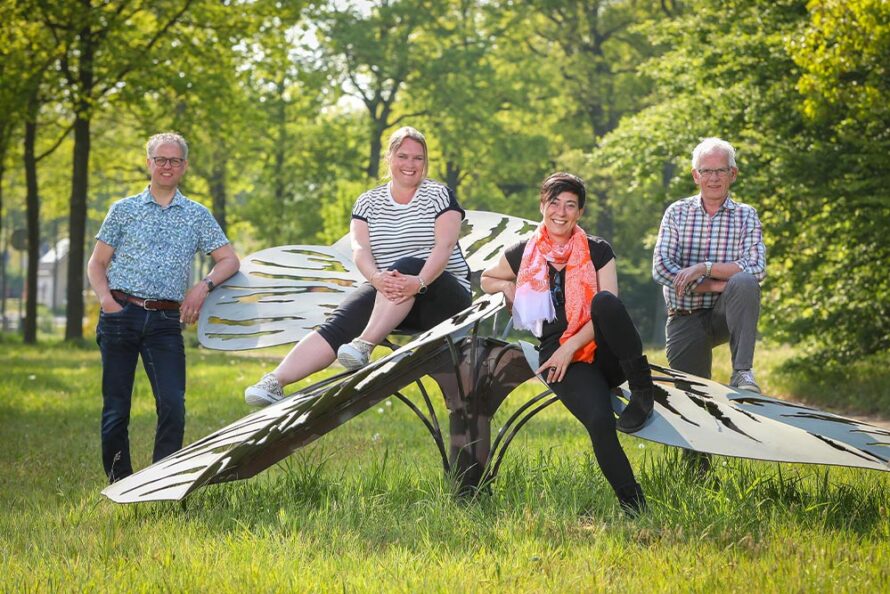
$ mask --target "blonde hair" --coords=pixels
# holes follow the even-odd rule
[[[422,178],[426,178],[428,174],[429,164],[428,150],[426,140],[423,134],[414,128],[409,126],[404,126],[393,132],[388,141],[388,148],[385,159],[387,166],[387,178],[391,177],[391,168],[392,157],[406,139],[411,139],[419,143],[422,147],[424,159],[424,165],[422,174]]]

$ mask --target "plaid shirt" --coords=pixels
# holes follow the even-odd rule
[[[729,195],[713,218],[706,213],[699,194],[676,202],[667,208],[662,220],[656,245],[654,250],[652,274],[655,281],[662,285],[664,297],[669,310],[679,309],[688,310],[713,308],[720,294],[715,292],[695,293],[686,293],[682,299],[678,297],[673,285],[674,277],[681,269],[706,261],[717,263],[733,262],[739,266],[740,270],[751,274],[760,281],[765,277],[765,248],[762,237],[762,228],[755,209],[747,205],[733,201]]]

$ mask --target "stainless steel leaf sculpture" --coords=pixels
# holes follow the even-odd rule
[[[158,500],[179,500],[203,485],[247,478],[256,474],[410,384],[427,375],[440,376],[453,387],[452,396],[464,404],[451,407],[459,419],[476,412],[489,420],[504,396],[531,375],[518,349],[511,346],[503,357],[505,344],[480,344],[480,338],[465,336],[469,328],[500,310],[504,305],[503,296],[482,296],[471,307],[416,338],[405,346],[357,371],[344,373],[322,381],[277,403],[247,416],[146,468],[107,487],[102,493],[119,504]],[[452,430],[452,444],[476,442],[472,435],[476,426],[471,420]],[[492,397],[501,399],[493,404],[480,407],[481,402],[488,403]],[[471,454],[467,464],[472,467],[477,455]],[[468,364],[487,368],[485,374]]]
[[[330,377],[227,426],[147,468],[107,487],[102,494],[119,503],[182,499],[204,485],[249,478],[388,397],[395,396],[407,404],[424,423],[438,446],[446,472],[453,472],[464,492],[494,480],[508,446],[519,430],[539,412],[558,400],[548,389],[519,406],[491,443],[491,419],[505,398],[537,369],[537,352],[527,343],[513,344],[479,334],[480,323],[505,307],[503,295],[479,297],[471,307],[362,369]],[[723,455],[777,461],[841,465],[889,471],[890,431],[833,414],[732,388],[673,370],[655,367],[664,394],[657,400],[652,420],[634,436],[660,443]],[[362,279],[351,260],[347,237],[330,246],[285,246],[263,250],[243,259],[241,271],[212,293],[203,307],[198,332],[202,345],[219,350],[243,350],[296,342],[323,320]],[[495,262],[506,247],[530,235],[538,223],[494,213],[469,211],[459,242],[474,275]],[[446,447],[422,377],[429,376],[439,385],[449,411],[450,451]],[[417,386],[426,405],[426,414],[400,391],[411,383]],[[613,395],[613,407],[619,415],[629,394],[624,389],[622,398]]]
[[[771,461],[847,466],[890,471],[890,431],[838,415],[733,388],[685,373],[652,365],[656,382],[665,392],[657,397],[653,418],[633,436],[660,443],[714,454]],[[521,346],[530,366],[537,366],[537,353],[531,345],[523,342]],[[618,415],[623,409],[630,392],[623,390],[624,400],[613,397],[613,407]]]
[[[199,340],[206,347],[221,350],[240,350],[260,348],[296,342],[321,323],[339,304],[347,293],[355,289],[364,279],[352,262],[348,236],[331,246],[290,245],[266,249],[244,258],[239,272],[210,293],[202,309],[198,329]],[[496,261],[505,248],[529,235],[538,224],[529,220],[481,211],[468,211],[459,242],[471,270],[477,274]]]

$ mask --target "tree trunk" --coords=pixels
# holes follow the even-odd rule
[[[6,312],[7,308],[8,279],[7,274],[7,266],[9,254],[10,238],[12,230],[11,221],[8,217],[6,234],[3,242],[2,253],[2,279],[0,279],[0,315],[2,331],[6,332],[8,328]]]
[[[24,146],[24,163],[26,183],[27,259],[26,290],[27,295],[24,328],[24,343],[29,344],[37,344],[37,277],[39,258],[39,201],[35,149],[36,132],[37,128],[36,119],[36,93],[29,99],[29,118],[25,125]]]
[[[84,300],[83,295],[83,266],[85,251],[88,179],[88,167],[91,141],[90,134],[90,120],[78,115],[74,122],[74,152],[69,221],[69,256],[67,274],[67,303],[65,340],[77,340],[83,337]]]
[[[228,158],[224,151],[218,151],[214,157],[209,184],[209,188],[212,199],[212,213],[225,234],[227,231],[226,208],[227,202],[227,166]]]
[[[8,142],[7,130],[11,127],[4,121],[0,126],[0,132],[2,132],[2,136],[0,136],[0,242],[2,242],[2,251],[0,251],[0,331],[5,332],[7,328],[6,319],[7,275],[8,238],[10,230],[6,228],[6,233],[4,236],[3,215],[3,184],[5,177],[5,159]]]
[[[446,162],[445,181],[446,185],[452,189],[455,193],[457,195],[460,183],[461,169],[460,165],[453,161],[449,160]]]
[[[91,143],[91,131],[92,103],[94,84],[94,39],[88,23],[78,34],[80,55],[77,84],[79,88],[79,99],[75,107],[73,163],[69,218],[69,255],[67,275],[67,304],[65,340],[82,340],[83,332],[84,300],[83,296],[84,282],[84,251],[86,230],[89,163]],[[90,0],[81,0],[89,13],[90,7]]]
[[[369,140],[370,144],[370,153],[368,166],[366,171],[369,179],[374,180],[378,179],[380,174],[379,168],[382,150],[382,145],[381,136],[386,126],[385,122],[378,120],[372,121],[370,136]]]

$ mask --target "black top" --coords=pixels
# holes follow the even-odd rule
[[[567,328],[567,323],[564,303],[564,299],[557,299],[555,306],[556,317],[554,321],[543,323],[540,349],[542,353],[552,353],[559,345],[559,339]],[[610,244],[600,237],[588,236],[588,242],[591,259],[595,269],[599,270],[615,257],[614,253]],[[505,252],[505,258],[513,271],[517,276],[527,241],[522,241],[507,248]],[[561,287],[565,287],[565,269],[558,271],[549,263],[548,264],[550,286],[554,286],[556,276],[560,277],[558,282]]]

